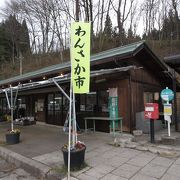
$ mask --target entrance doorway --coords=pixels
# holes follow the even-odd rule
[[[68,109],[68,105],[67,101],[69,101],[60,93],[50,93],[52,94],[48,94],[47,99],[47,108],[46,113],[47,111],[46,119],[46,123],[55,125],[59,125],[63,126],[65,121],[66,116]]]

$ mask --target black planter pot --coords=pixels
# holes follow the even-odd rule
[[[15,144],[19,143],[20,135],[20,133],[8,133],[10,134],[6,134],[6,143],[9,144]]]
[[[79,149],[70,151],[70,166],[71,170],[76,169],[80,169],[83,164],[84,164],[84,160],[86,147],[81,148],[83,149]],[[61,149],[63,153],[64,163],[67,168],[68,166],[68,150],[64,148]]]

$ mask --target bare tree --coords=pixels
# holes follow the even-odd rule
[[[100,49],[102,49],[105,39],[104,33],[103,33],[102,29],[101,29],[99,44]],[[106,2],[108,3],[107,8],[106,17],[109,16],[110,7],[111,3],[111,1],[110,0]],[[101,27],[102,28],[104,28],[102,26],[103,20],[102,18],[101,21]],[[111,34],[109,34],[109,37],[111,37]],[[104,14],[106,13],[101,13]],[[103,16],[102,15],[102,17],[103,17]]]
[[[157,26],[161,27],[161,24],[160,23],[162,22],[160,18],[160,17],[162,18],[160,11],[161,8],[163,8],[162,4],[160,0],[145,0],[142,6],[142,10],[144,13],[144,18],[145,24],[144,22],[145,26],[144,29],[145,29],[144,33],[150,38],[152,38],[151,34],[152,30],[155,30],[156,24],[157,22]],[[163,0],[163,2],[164,4],[164,0]]]
[[[9,1],[6,1],[6,6],[2,8],[1,7],[1,11],[0,13],[2,16],[3,17],[6,19],[11,15],[15,15],[17,20],[21,22],[23,19],[24,18],[22,13],[20,13],[20,9],[19,5],[21,1],[22,0],[13,0]]]
[[[111,4],[116,14],[117,21],[117,25],[119,32],[121,46],[123,44],[124,32],[124,26],[125,22],[128,18],[131,11],[134,0],[130,0],[130,2],[128,1],[129,2],[127,5],[127,0],[119,0],[118,2],[114,1],[111,0]]]
[[[33,53],[45,53],[49,54],[55,51],[60,53],[61,61],[64,61],[63,53],[65,49],[69,47],[69,37],[70,23],[76,20],[76,8],[74,0],[11,0],[10,2],[3,11],[4,15],[8,17],[11,14],[16,14],[16,16],[19,20],[26,19],[31,39],[31,48]],[[168,10],[163,3],[169,0],[143,0],[143,13],[141,14],[138,8],[142,4],[137,0],[100,0],[96,1],[90,0],[78,0],[79,4],[79,13],[78,15],[80,20],[88,21],[92,23],[92,35],[96,35],[98,40],[97,44],[99,49],[101,49],[104,43],[104,39],[103,34],[104,26],[107,15],[110,15],[114,29],[117,28],[116,37],[121,45],[124,44],[124,40],[126,37],[126,32],[129,28],[135,37],[138,24],[140,17],[140,15],[143,15],[145,23],[143,25],[147,34],[151,32],[157,26],[159,30],[159,32],[162,27],[162,19],[165,18],[165,10],[167,13]],[[178,18],[178,4],[179,0],[171,0],[171,4],[176,15]],[[159,6],[162,9],[159,13]],[[178,32],[180,27],[177,27]]]
[[[175,16],[176,30],[176,37],[178,41],[179,39],[179,26],[180,22],[178,12],[178,5],[180,2],[179,0],[172,0],[172,5],[174,12]]]
[[[129,20],[130,18],[130,23],[129,28],[132,33],[132,37],[133,35],[135,38],[136,34],[137,28],[140,17],[139,9],[140,11],[139,7],[140,3],[139,5],[137,1],[135,1],[132,5],[132,7],[130,11],[130,15]]]

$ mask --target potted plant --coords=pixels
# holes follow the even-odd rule
[[[12,130],[8,130],[8,132],[6,134],[6,143],[9,144],[15,144],[19,143],[20,137],[20,130],[18,129],[14,129]]]
[[[84,143],[79,141],[76,142],[74,146],[72,145],[71,144],[70,151],[70,164],[71,170],[80,169],[84,163],[84,159],[86,147]],[[63,155],[65,167],[68,167],[68,145],[64,145],[61,149],[63,153]]]
[[[7,122],[11,121],[11,116],[7,114],[1,116],[2,118],[1,117],[2,121],[9,121]]]
[[[6,95],[7,102],[9,110],[8,114],[5,116],[7,120],[11,122],[11,129],[7,131],[7,133],[5,135],[7,144],[15,144],[19,143],[20,135],[20,131],[19,129],[15,129],[14,126],[14,121],[13,123],[14,117],[13,117],[15,106],[16,99],[17,98],[13,99],[13,88],[10,84],[10,88],[3,89],[5,90],[4,91]],[[8,91],[10,91],[10,98],[9,100]],[[17,97],[17,92],[16,95]]]

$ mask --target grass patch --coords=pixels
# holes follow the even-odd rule
[[[56,167],[51,170],[56,173],[65,175],[67,173],[67,169],[64,165],[60,167]]]
[[[63,175],[67,174],[68,170],[68,168],[64,165],[60,167],[56,167],[51,170],[59,174],[63,174]],[[88,165],[85,161],[81,166],[80,168],[71,168],[71,171],[74,172],[82,170],[87,167],[88,167]]]
[[[79,171],[89,166],[88,165],[85,161],[80,167],[81,168],[71,168],[71,172],[72,171],[74,172]]]

